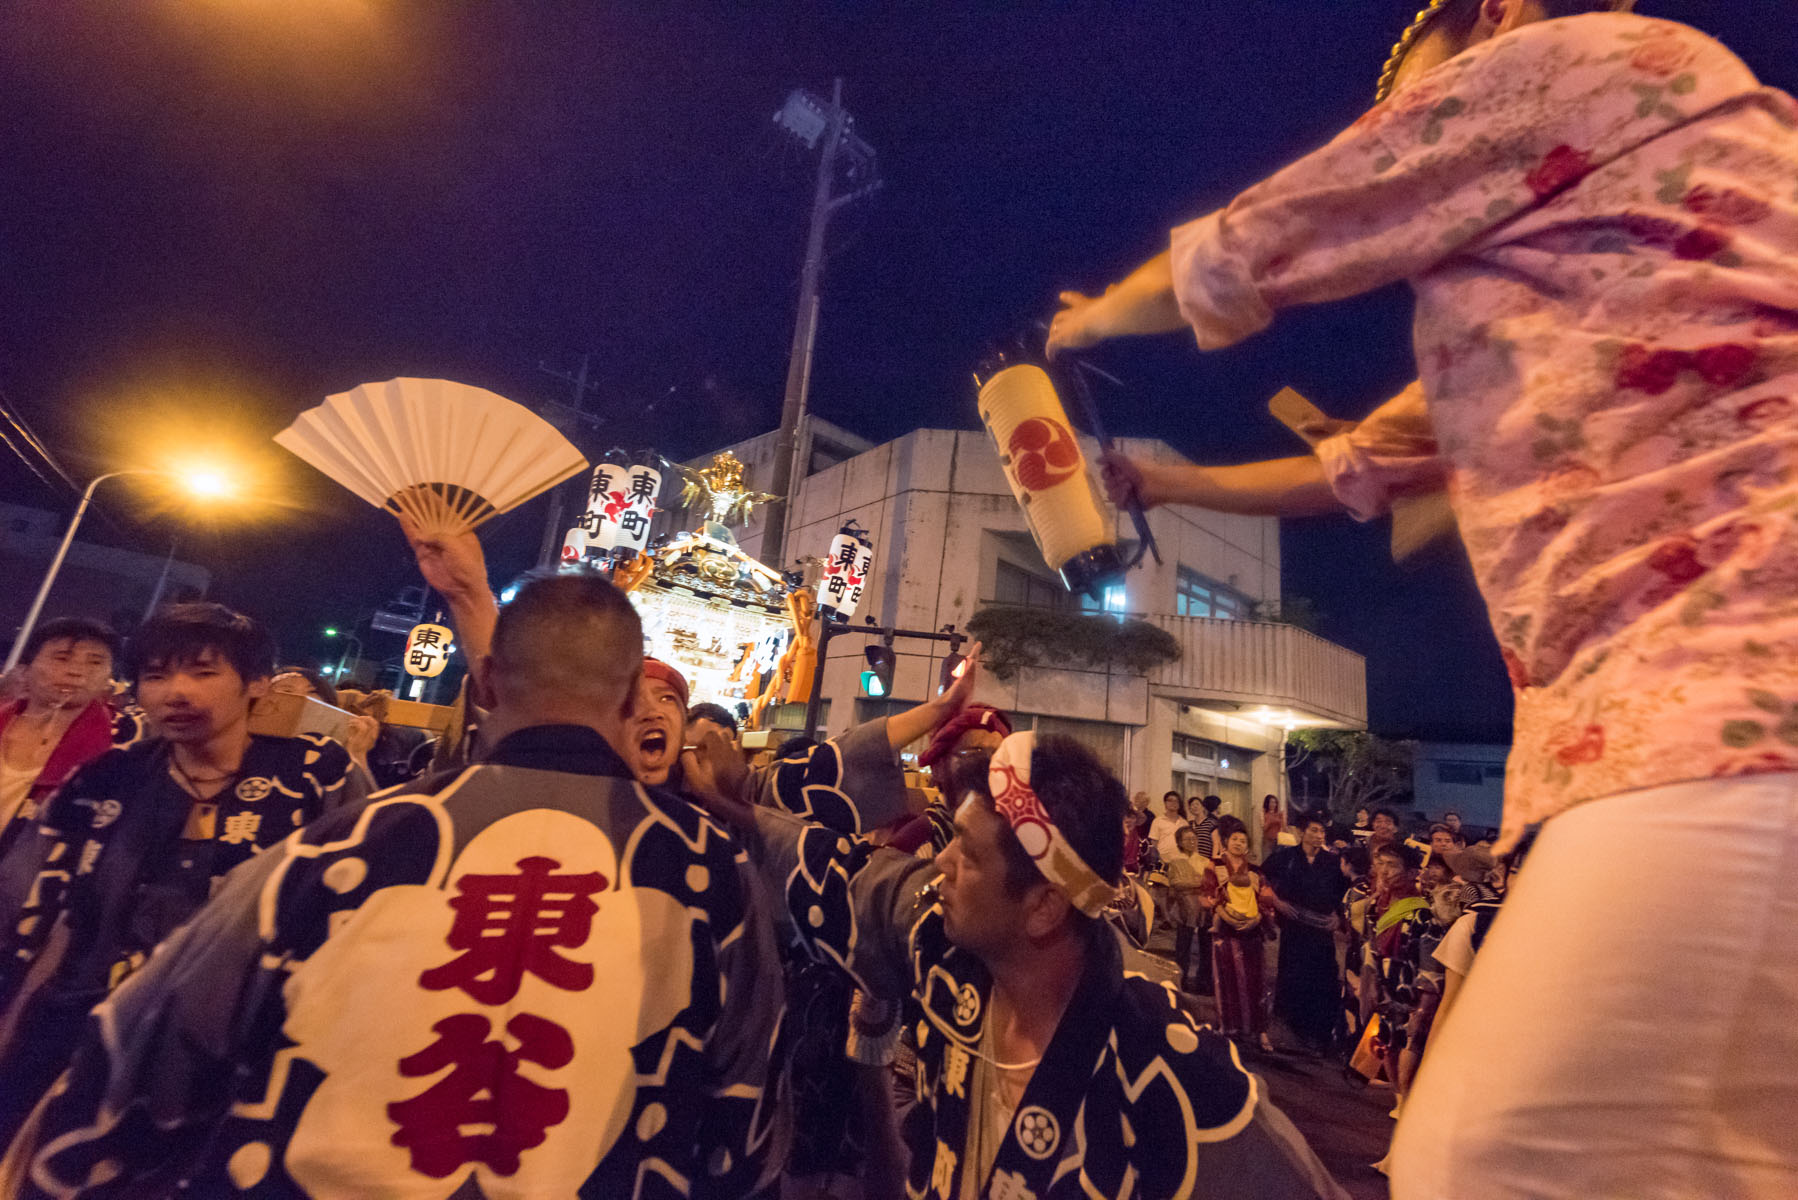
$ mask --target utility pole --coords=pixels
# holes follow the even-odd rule
[[[774,121],[788,133],[812,147],[822,141],[781,417],[769,490],[775,497],[764,510],[764,526],[759,558],[774,570],[784,570],[785,540],[791,512],[790,496],[806,473],[797,462],[806,410],[819,310],[819,292],[829,219],[838,209],[879,189],[880,185],[873,148],[849,131],[853,120],[842,104],[842,79],[836,78],[829,103],[802,89],[792,92]],[[838,158],[848,157],[850,190],[835,195]]]
[[[552,404],[544,405],[544,419],[566,435],[584,414],[584,400],[589,387],[588,380],[592,356],[589,352],[580,356],[578,370],[573,373],[557,371],[544,364],[538,364],[541,370],[571,383],[574,388],[572,407]],[[586,476],[582,475],[551,490],[543,539],[538,562],[539,568],[545,568],[559,561],[560,553],[566,531],[564,516],[567,493],[577,485],[584,495],[588,484]]]

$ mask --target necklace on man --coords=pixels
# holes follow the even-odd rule
[[[171,752],[169,762],[179,777],[184,790],[196,800],[206,801],[211,797],[202,797],[200,793],[202,787],[207,784],[220,783],[220,787],[209,795],[215,796],[224,791],[229,782],[242,772],[241,764],[236,770],[215,776],[198,778],[192,774],[181,764],[177,755]]]

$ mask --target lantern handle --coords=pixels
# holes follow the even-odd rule
[[[1087,370],[1118,386],[1123,386],[1116,378],[1079,358],[1063,356],[1066,367],[1061,373],[1070,382],[1077,402],[1102,450],[1109,452],[1115,447],[1103,424],[1086,375]],[[1130,515],[1138,540],[1137,552],[1126,563],[1126,567],[1134,567],[1140,564],[1146,554],[1152,554],[1157,565],[1163,564],[1152,530],[1149,526],[1140,500],[1133,488],[1126,496],[1122,506]]]

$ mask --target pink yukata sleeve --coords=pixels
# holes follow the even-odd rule
[[[1437,489],[1446,483],[1447,474],[1430,421],[1421,384],[1414,382],[1353,428],[1319,442],[1315,450],[1335,495],[1358,521],[1368,521],[1388,510],[1396,497]]]
[[[1432,70],[1317,150],[1240,194],[1224,208],[1173,230],[1169,241],[1175,295],[1203,350],[1221,349],[1259,331],[1284,307],[1342,299],[1427,272],[1527,210],[1541,205],[1644,142],[1758,86],[1751,73],[1721,45],[1683,25],[1619,14],[1592,15],[1539,22],[1475,47]]]

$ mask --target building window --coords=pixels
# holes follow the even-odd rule
[[[1438,782],[1444,784],[1479,786],[1483,784],[1484,772],[1481,765],[1477,764],[1450,762],[1440,762],[1435,765]]]
[[[1176,591],[1176,613],[1181,616],[1235,619],[1247,617],[1249,606],[1246,597],[1187,568],[1180,567],[1177,574]]]
[[[998,560],[995,565],[994,602],[999,604],[1038,608],[1064,609],[1071,606],[1071,597],[1059,581],[1045,579],[1004,560]]]
[[[1104,587],[1102,600],[1096,600],[1089,595],[1083,593],[1078,596],[1078,603],[1081,610],[1086,612],[1120,614],[1127,612],[1127,593],[1125,587],[1118,585]]]

